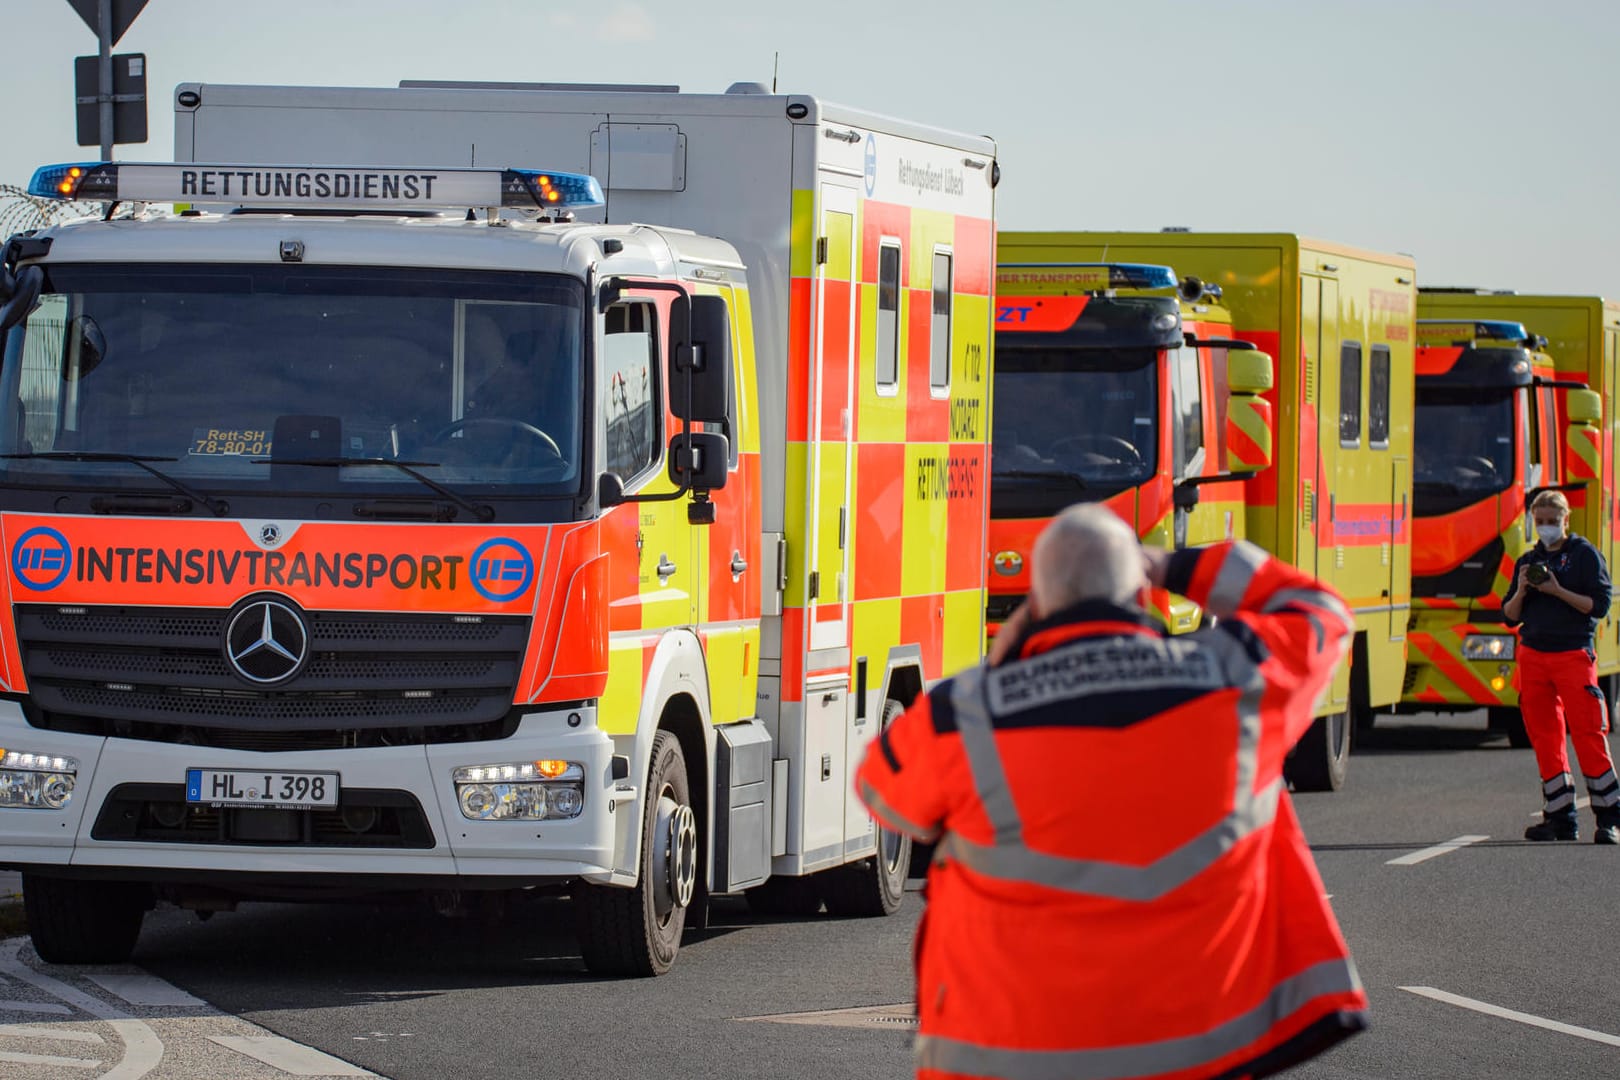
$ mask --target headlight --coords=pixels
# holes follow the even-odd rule
[[[78,765],[76,759],[61,756],[0,749],[0,808],[28,808],[61,810],[70,802],[75,785]]]
[[[460,767],[453,772],[458,804],[464,817],[475,820],[518,820],[576,818],[583,810],[583,767],[578,763],[556,760],[536,761]]]
[[[1466,660],[1513,660],[1515,653],[1516,637],[1509,635],[1466,635],[1462,645],[1462,655]]]

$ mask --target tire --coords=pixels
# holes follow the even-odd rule
[[[831,914],[849,917],[878,917],[893,914],[901,905],[912,859],[912,842],[909,836],[884,829],[880,825],[877,830],[878,853],[857,862],[823,872],[815,877],[821,881],[821,894]],[[882,714],[880,731],[885,729],[905,711],[905,707],[893,699],[887,699]]]
[[[575,889],[573,900],[578,940],[587,969],[600,974],[647,977],[665,974],[673,964],[680,947],[688,907],[696,894],[698,826],[691,805],[689,778],[680,744],[671,732],[661,730],[655,735],[643,805],[643,833],[637,885],[631,889],[584,884]]]
[[[1345,783],[1350,752],[1351,722],[1346,711],[1316,718],[1311,727],[1301,739],[1284,765],[1284,775],[1296,791],[1339,791]]]
[[[152,905],[151,889],[139,884],[66,879],[26,873],[22,874],[25,914],[35,950],[44,961],[57,964],[125,963],[132,954],[146,912]]]
[[[1378,712],[1370,708],[1355,708],[1353,712],[1353,733],[1356,738],[1364,737],[1375,730]]]
[[[1523,719],[1521,711],[1515,707],[1498,706],[1487,708],[1487,729],[1507,735],[1510,744],[1513,748],[1522,749],[1531,748],[1531,743]]]

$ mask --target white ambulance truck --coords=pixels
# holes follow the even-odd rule
[[[586,965],[607,973],[660,974],[712,895],[744,893],[761,908],[885,915],[900,904],[908,847],[877,830],[850,791],[850,770],[886,720],[928,683],[977,659],[982,638],[987,390],[995,167],[993,143],[790,96],[614,90],[340,89],[182,85],[176,94],[177,162],[41,168],[35,194],[115,203],[111,216],[13,237],[0,252],[0,537],[7,555],[0,634],[0,865],[20,868],[34,944],[48,960],[103,963],[127,957],[155,900],[209,912],[247,901],[429,892],[445,907],[528,888],[569,894]]]

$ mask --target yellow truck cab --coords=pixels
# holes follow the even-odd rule
[[[1529,746],[1517,707],[1515,631],[1503,624],[1501,610],[1515,560],[1535,543],[1528,505],[1541,490],[1562,490],[1571,502],[1570,528],[1596,544],[1607,561],[1614,557],[1613,440],[1604,440],[1604,392],[1612,395],[1620,309],[1595,298],[1527,296],[1465,288],[1424,288],[1419,291],[1415,414],[1413,603],[1407,668],[1398,713],[1486,710],[1488,726],[1506,733],[1514,746]],[[1611,705],[1620,682],[1615,616],[1601,620],[1596,636],[1600,680]]]
[[[1232,336],[1230,316],[1219,303],[1220,290],[1160,265],[1061,263],[1053,251],[1040,265],[1012,261],[1021,245],[1003,233],[997,274],[996,357],[989,529],[992,566],[986,603],[990,635],[1029,593],[1029,556],[1036,537],[1055,513],[1075,502],[1100,501],[1132,525],[1144,543],[1170,548],[1244,535],[1241,477],[1270,463],[1270,406],[1258,395],[1271,387],[1271,358]],[[1155,608],[1173,633],[1197,627],[1200,611],[1186,599],[1160,593]]]
[[[1262,396],[1272,406],[1275,428],[1274,463],[1243,480],[1244,535],[1270,552],[1333,585],[1348,601],[1358,621],[1353,647],[1319,707],[1317,723],[1296,748],[1284,771],[1298,790],[1334,790],[1345,782],[1355,718],[1400,701],[1410,597],[1414,264],[1409,257],[1371,252],[1288,234],[1176,232],[1003,232],[999,238],[998,265],[1118,261],[1168,265],[1216,286],[1231,317],[1231,335],[1276,358],[1275,385]]]
[[[22,869],[33,943],[52,962],[115,962],[126,958],[155,899],[213,912],[245,900],[425,893],[443,908],[533,890],[568,895],[584,961],[594,971],[652,976],[667,970],[713,894],[739,894],[762,909],[884,915],[902,903],[908,843],[878,830],[852,791],[852,771],[877,733],[924,687],[981,656],[995,144],[743,83],[720,95],[641,88],[326,88],[184,84],[176,91],[176,163],[93,163],[40,170],[35,195],[113,202],[118,212],[12,239],[0,261],[0,530],[9,556],[0,598],[0,865]]]

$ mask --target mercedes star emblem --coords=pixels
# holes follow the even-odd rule
[[[279,526],[274,523],[268,523],[262,526],[260,533],[260,537],[261,541],[264,546],[274,546],[281,538],[281,531]]]
[[[225,653],[230,666],[240,677],[254,684],[262,685],[280,682],[290,678],[301,669],[308,655],[308,632],[302,615],[287,603],[272,599],[261,599],[247,603],[232,616],[226,630]]]

